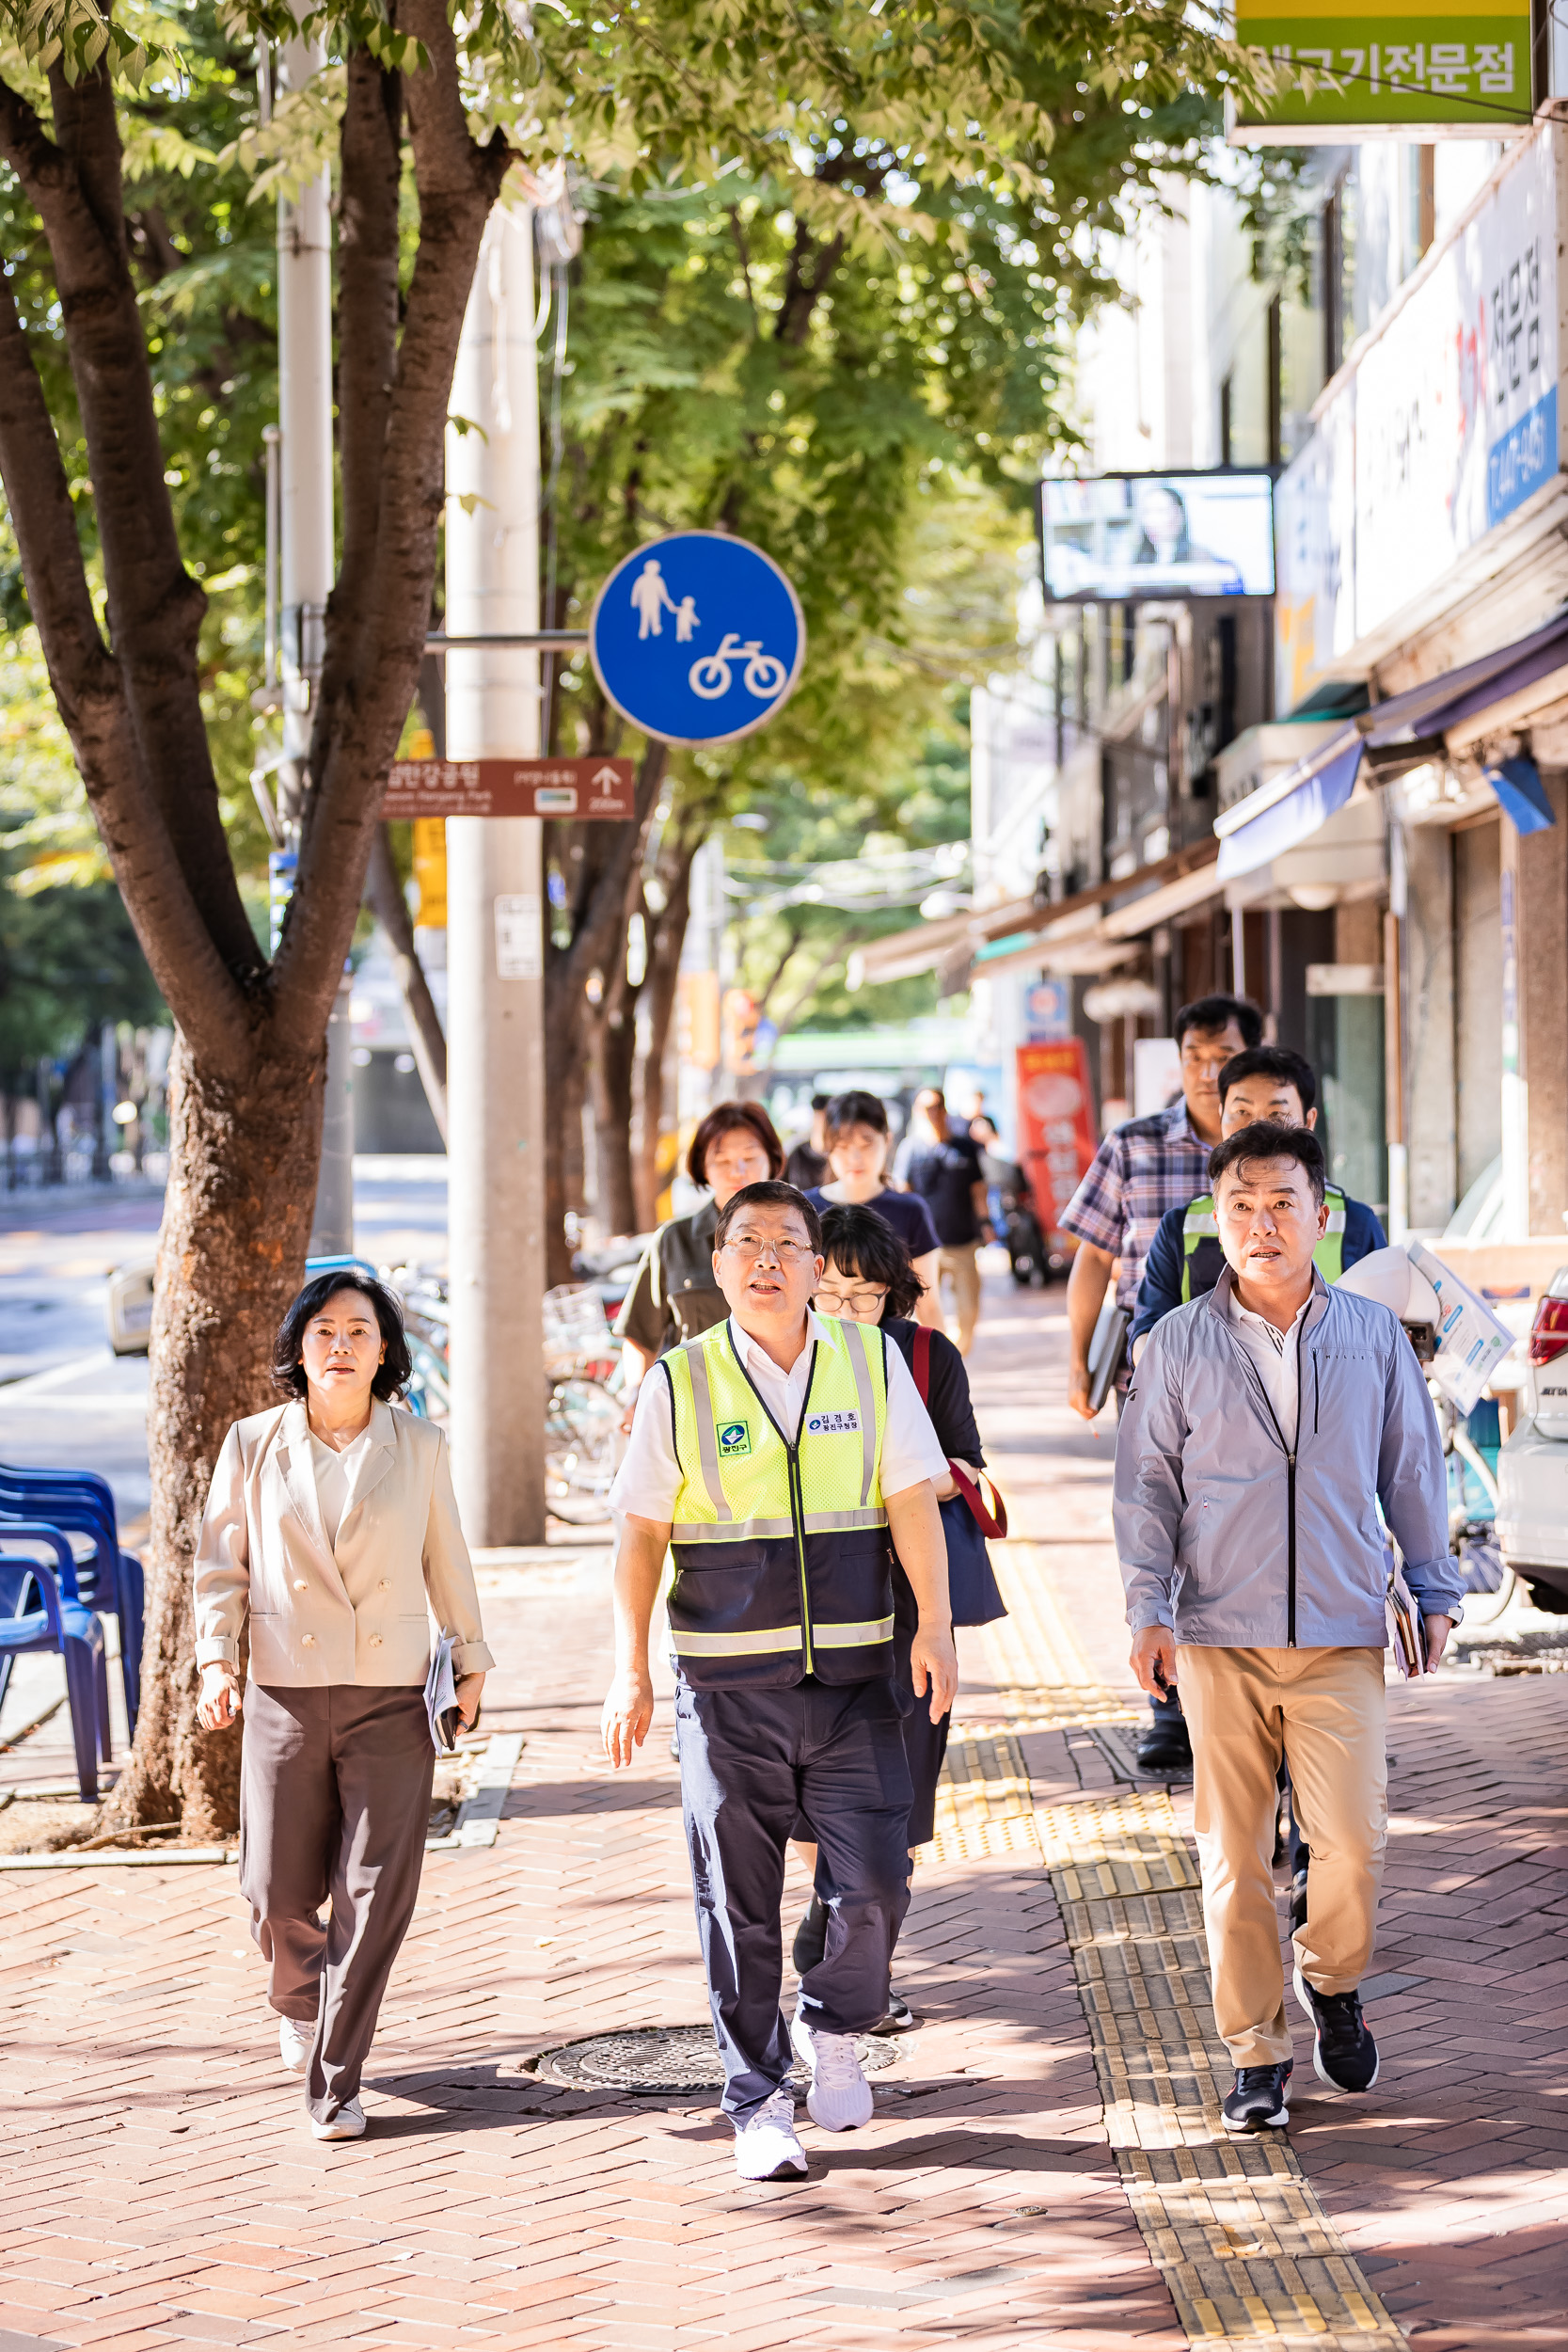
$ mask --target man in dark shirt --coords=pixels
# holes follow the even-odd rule
[[[909,1136],[900,1147],[895,1164],[895,1179],[927,1202],[939,1237],[942,1274],[952,1280],[958,1307],[958,1345],[961,1354],[970,1352],[980,1306],[980,1279],[977,1265],[977,1248],[991,1237],[981,1153],[965,1127],[955,1127],[949,1120],[942,1092],[930,1087],[916,1096]]]

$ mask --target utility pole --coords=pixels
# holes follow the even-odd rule
[[[541,1543],[545,1536],[544,1446],[546,1405],[542,1336],[544,1272],[544,1000],[542,819],[462,818],[448,819],[449,1194],[451,1440],[456,1493],[467,1540],[480,1547]],[[445,630],[451,636],[493,637],[538,630],[538,437],[532,208],[505,193],[489,218],[467,313],[450,405],[469,429],[448,428]],[[539,665],[536,652],[492,646],[447,653],[447,757],[530,756],[539,752]]]
[[[291,891],[303,816],[314,700],[322,667],[325,610],[335,572],[331,354],[331,174],[325,169],[293,199],[279,199],[277,218],[279,422],[280,655],[282,759],[278,770],[277,812],[284,846],[274,866],[282,891]],[[353,1122],[349,986],[346,972],[329,1016],[321,1166],[309,1255],[346,1255],[353,1250]],[[278,91],[301,90],[326,63],[324,43],[294,38],[275,54]]]

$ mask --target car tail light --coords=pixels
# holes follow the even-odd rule
[[[1568,1297],[1556,1297],[1547,1295],[1539,1300],[1534,1318],[1529,1342],[1529,1360],[1536,1365],[1544,1365],[1554,1361],[1568,1349]]]

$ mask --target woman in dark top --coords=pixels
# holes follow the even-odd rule
[[[874,1206],[829,1206],[822,1219],[824,1271],[813,1306],[820,1315],[878,1324],[912,1370],[917,1323],[909,1319],[919,1288],[907,1248]],[[910,1665],[911,1644],[918,1613],[907,1577],[895,1560],[895,1686],[902,1708],[904,1742],[913,1792],[907,1833],[911,1850],[933,1838],[935,1792],[948,1740],[950,1716],[932,1724],[927,1708],[916,1703]],[[939,1442],[948,1457],[985,1467],[963,1358],[942,1331],[930,1333],[927,1406]],[[795,1938],[794,1960],[798,1971],[820,1959],[827,1914],[815,1894]],[[808,1842],[809,1825],[802,1820],[797,1824],[797,1850],[815,1870],[816,1850]],[[914,2021],[896,1993],[890,1996],[889,2025],[903,2026]],[[944,1500],[958,1490],[950,1474],[937,1492]]]
[[[886,1187],[883,1172],[891,1142],[886,1107],[878,1096],[857,1089],[832,1099],[823,1117],[832,1181],[808,1192],[807,1197],[821,1216],[841,1206],[870,1206],[906,1245],[920,1287],[912,1311],[917,1321],[940,1330],[942,1322],[938,1290],[940,1243],[927,1202],[913,1195]]]
[[[784,1160],[783,1146],[764,1107],[754,1102],[726,1102],[710,1110],[695,1131],[688,1157],[688,1171],[693,1184],[709,1187],[711,1197],[693,1213],[660,1226],[650,1243],[613,1327],[622,1341],[626,1387],[632,1396],[647,1370],[667,1349],[721,1323],[730,1311],[712,1271],[713,1238],[719,1213],[737,1189],[780,1175]]]

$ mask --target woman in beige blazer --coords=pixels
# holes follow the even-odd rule
[[[273,1379],[291,1400],[231,1427],[215,1468],[194,1568],[201,1724],[221,1730],[238,1716],[241,1633],[250,1633],[241,1785],[241,1890],[252,1906],[252,1933],[268,1963],[283,2065],[306,2075],[309,2126],[318,2139],[358,2138],[366,2128],[358,2090],[386,1984],[414,1910],[427,1831],[435,1754],[423,1696],[435,1622],[452,1641],[459,1709],[471,1726],[491,1656],[483,1635],[475,1581],[457,1516],[445,1435],[395,1404],[412,1370],[397,1297],[372,1278],[329,1272],[309,1281],[288,1311],[274,1348]]]

